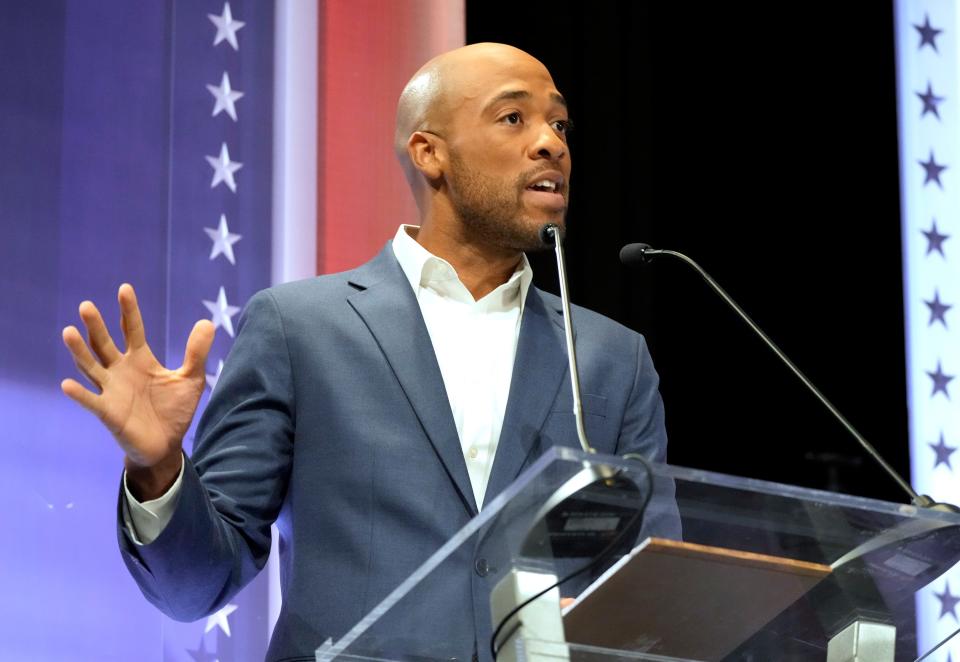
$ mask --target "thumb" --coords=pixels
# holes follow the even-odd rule
[[[184,355],[184,359],[181,371],[188,376],[195,376],[195,373],[202,374],[204,370],[206,359],[215,336],[215,326],[207,319],[196,322],[188,338]]]

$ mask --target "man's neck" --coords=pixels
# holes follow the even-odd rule
[[[522,253],[499,250],[489,246],[480,245],[445,231],[425,222],[413,238],[430,253],[447,261],[454,267],[461,281],[471,294],[475,300],[479,300],[507,281],[515,271],[522,258]]]

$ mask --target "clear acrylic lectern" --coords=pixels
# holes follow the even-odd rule
[[[663,465],[644,466],[640,462],[557,447],[540,457],[511,485],[338,641],[317,642],[316,660],[493,660],[541,660],[755,660],[900,662],[919,658],[914,595],[960,560],[960,515]],[[440,599],[462,605],[477,637],[465,642],[438,630],[425,607]],[[470,572],[475,594],[452,602],[440,577]],[[550,585],[569,575],[575,575],[556,589]],[[524,601],[541,592],[541,596],[513,613]]]

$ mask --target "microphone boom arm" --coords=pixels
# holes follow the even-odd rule
[[[952,512],[957,512],[950,504],[939,504],[930,497],[918,494],[883,458],[876,450],[787,356],[779,347],[699,264],[684,254],[670,250],[656,249],[643,245],[638,245],[641,261],[648,262],[653,256],[666,255],[681,260],[696,270],[706,283],[721,297],[788,367],[860,444],[867,452],[895,481],[907,494],[914,505],[925,508],[946,509]]]

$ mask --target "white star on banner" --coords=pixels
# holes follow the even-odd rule
[[[221,214],[218,227],[216,228],[204,228],[204,230],[213,243],[209,259],[214,260],[218,255],[223,254],[230,263],[236,265],[233,249],[233,245],[242,238],[242,235],[229,232],[225,214]]]
[[[231,45],[234,50],[239,50],[236,32],[243,27],[245,23],[233,19],[230,7],[229,2],[225,2],[221,16],[210,14],[206,15],[216,27],[217,30],[213,44],[215,46],[225,40]]]
[[[224,363],[222,359],[218,361],[217,371],[213,374],[205,373],[206,383],[212,392],[214,390],[217,384],[223,369]]]
[[[224,111],[230,116],[233,121],[237,121],[235,102],[245,95],[243,92],[237,91],[232,89],[228,73],[224,72],[219,86],[210,85],[206,85],[207,90],[215,97],[215,105],[211,116],[215,116]]]
[[[228,604],[221,609],[208,617],[205,626],[205,634],[217,627],[221,628],[229,638],[231,635],[230,628],[228,620],[228,616],[238,609],[237,605],[232,604]]]
[[[224,182],[231,191],[235,193],[237,186],[233,174],[244,166],[241,162],[234,162],[230,160],[229,152],[226,143],[222,143],[219,156],[205,156],[208,162],[214,170],[214,174],[211,184],[211,188],[215,188],[219,183]]]
[[[230,337],[234,337],[234,331],[231,318],[241,309],[228,304],[224,288],[221,285],[216,301],[203,300],[204,306],[209,310],[212,315],[211,320],[216,328],[222,326],[226,331]]]

